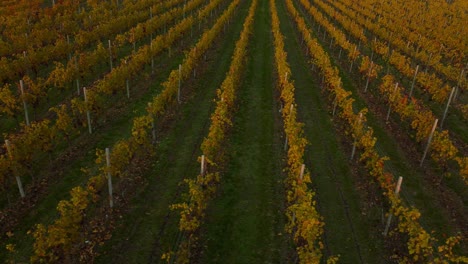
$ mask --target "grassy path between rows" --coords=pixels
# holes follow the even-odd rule
[[[376,148],[381,156],[387,156],[391,159],[385,163],[386,168],[396,177],[402,176],[404,178],[402,188],[400,194],[409,205],[417,208],[421,213],[420,223],[428,231],[435,231],[435,237],[444,242],[444,236],[456,234],[459,230],[466,233],[466,230],[458,229],[459,225],[451,216],[450,208],[446,207],[438,195],[437,186],[430,186],[425,179],[425,171],[418,166],[419,157],[415,158],[410,156],[404,145],[393,136],[383,118],[375,113],[375,108],[370,106],[364,95],[357,90],[362,88],[356,79],[349,73],[349,69],[347,63],[339,64],[336,53],[329,49],[329,39],[323,40],[321,36],[319,39],[323,47],[330,55],[332,61],[340,71],[340,75],[345,89],[352,92],[357,109],[368,107],[367,121],[368,125],[374,129],[374,134],[377,139]],[[463,219],[466,214],[466,208],[464,199],[465,195],[461,194],[458,198],[455,194],[451,201],[453,208],[458,211],[458,218]],[[308,16],[303,16],[311,28],[312,24]],[[459,191],[466,194],[466,188]],[[296,0],[296,7],[301,6]],[[395,221],[391,228],[396,227]],[[312,27],[315,32],[317,27]],[[368,181],[374,181],[370,177]]]
[[[378,263],[383,249],[383,242],[375,227],[380,221],[380,214],[375,213],[366,216],[361,213],[362,203],[348,163],[348,159],[341,145],[327,108],[327,100],[321,93],[321,89],[317,81],[317,76],[313,74],[308,63],[308,57],[302,52],[300,39],[296,33],[292,20],[288,17],[284,1],[279,1],[278,6],[282,32],[285,36],[285,47],[288,54],[288,58],[296,88],[296,100],[298,109],[299,119],[305,123],[304,131],[309,144],[306,149],[305,158],[306,167],[310,168],[312,180],[316,191],[320,214],[324,217],[325,227],[325,238],[326,248],[325,255],[340,255],[340,263]]]
[[[149,99],[161,91],[161,82],[165,80],[172,69],[176,67],[183,57],[183,52],[178,50],[169,62],[167,54],[162,54],[155,62],[156,70],[150,83],[145,75],[150,73],[142,73],[142,77],[133,81],[132,86],[133,97],[129,100],[121,94],[116,95],[112,100],[119,100],[113,106],[106,109],[107,113],[103,113],[103,116],[97,117],[96,125],[92,135],[83,130],[77,138],[72,139],[69,146],[64,146],[64,153],[59,155],[39,173],[39,177],[54,175],[46,190],[47,194],[40,198],[18,225],[13,231],[15,235],[4,243],[13,243],[17,245],[17,252],[14,257],[17,261],[26,261],[32,253],[33,236],[27,235],[27,231],[33,228],[36,223],[50,224],[57,216],[57,208],[58,202],[69,197],[69,192],[72,188],[81,184],[87,180],[86,176],[80,169],[85,168],[95,168],[96,148],[103,149],[112,145],[120,139],[128,137],[131,133],[133,117],[144,113]],[[0,250],[0,260],[5,252]],[[181,50],[186,46],[180,46]]]
[[[128,212],[114,233],[112,238],[102,249],[96,263],[162,263],[161,254],[170,251],[177,242],[178,234],[178,217],[177,212],[171,212],[169,206],[179,200],[182,189],[186,187],[181,183],[184,178],[191,178],[195,176],[199,167],[197,158],[200,154],[200,145],[209,128],[209,117],[214,108],[213,101],[216,94],[216,90],[224,79],[225,73],[228,69],[235,43],[242,28],[242,19],[236,19],[217,43],[215,50],[211,51],[207,57],[207,68],[202,76],[197,74],[196,82],[191,82],[193,93],[183,104],[170,123],[156,149],[156,161],[151,173],[147,178],[147,186],[134,198]],[[248,8],[246,3],[240,5],[236,17],[245,18]]]
[[[295,263],[295,255],[291,238],[284,230],[285,224],[284,159],[286,155],[283,149],[284,137],[277,91],[275,85],[273,45],[269,1],[260,1],[257,8],[243,81],[239,86],[237,110],[235,114],[233,128],[226,144],[227,161],[216,197],[210,203],[201,229],[199,254],[195,263]],[[217,89],[221,84],[230,65],[235,43],[238,38],[251,1],[242,1],[235,17],[208,53],[202,72],[183,84],[183,103],[170,110],[167,117],[158,121],[156,155],[145,181],[118,222],[110,240],[97,250],[100,254],[95,263],[163,263],[161,255],[174,249],[181,240],[178,228],[179,214],[168,209],[170,205],[185,199],[183,179],[196,177],[199,167],[200,144],[207,134]],[[381,194],[373,181],[356,161],[349,161],[350,142],[344,141],[329,111],[328,100],[321,90],[319,76],[310,69],[309,58],[301,48],[300,37],[286,9],[284,0],[278,0],[277,4],[286,49],[294,83],[299,120],[304,123],[305,136],[309,142],[303,161],[310,170],[319,210],[325,221],[324,256],[340,255],[340,263],[381,263],[387,261],[392,252],[385,252],[386,244],[381,234],[384,209],[379,202],[367,198]],[[436,236],[455,233],[457,225],[451,223],[450,214],[424,180],[424,171],[414,166],[405,150],[390,133],[386,124],[370,111],[367,122],[374,130],[379,152],[392,158],[385,164],[393,174],[405,178],[401,194],[408,203],[418,208],[422,214],[421,223],[429,230],[436,230]],[[22,221],[13,238],[23,256],[17,256],[16,260],[25,261],[31,252],[32,238],[24,233],[34,224],[49,222],[56,217],[56,201],[68,197],[68,190],[84,180],[79,168],[94,165],[94,148],[63,167],[61,180],[49,188],[49,194]],[[106,121],[91,142],[101,148],[107,147],[117,140],[128,136],[131,126],[129,119],[145,110],[148,95],[123,104],[115,119]],[[141,92],[154,95],[171,69],[176,68],[183,56],[179,55],[171,57],[161,56],[163,70],[154,77],[150,88]],[[352,92],[359,110],[369,104],[357,91],[358,84],[343,66],[336,63],[340,70],[344,88]],[[466,198],[456,200],[460,212],[466,212]]]
[[[228,148],[228,164],[221,178],[219,196],[214,199],[208,210],[206,220],[202,229],[202,235],[200,243],[204,246],[199,263],[289,263],[285,259],[288,245],[284,231],[285,217],[283,207],[284,199],[281,133],[282,129],[277,104],[275,100],[275,90],[273,72],[273,46],[268,1],[261,1],[256,12],[247,66],[244,81],[241,85],[238,92],[239,100],[238,107]]]

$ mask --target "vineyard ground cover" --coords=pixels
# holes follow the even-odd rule
[[[453,101],[444,122],[444,128],[449,130],[451,136],[457,145],[457,148],[464,153],[468,153],[468,133],[465,132],[468,130],[468,124],[459,107],[454,107],[455,103]],[[417,98],[423,101],[428,108],[441,120],[447,103],[441,104],[431,99],[431,95],[429,92],[422,90],[416,82],[414,86],[413,97]],[[411,87],[412,79],[405,77],[400,71],[390,64],[389,67],[389,73],[397,76],[401,84],[408,89]],[[338,28],[344,32],[346,32],[342,24],[329,16],[319,5],[314,6],[330,21]],[[378,54],[374,52],[374,61],[378,62],[380,66],[385,66],[381,72],[386,72],[388,66],[386,61]],[[457,98],[457,104],[467,104],[468,98],[464,90],[460,89]],[[379,37],[369,30],[364,30],[365,35],[369,41],[375,38],[379,39]],[[361,43],[361,52],[371,57],[371,48]],[[351,34],[347,34],[349,40],[356,44],[360,41]],[[425,69],[426,65],[421,65],[420,70]],[[415,69],[416,67],[415,63],[413,63],[411,68]],[[371,82],[370,87],[375,86],[376,80],[373,85]],[[412,61],[414,59],[410,57]]]
[[[384,164],[395,177],[402,176],[404,180],[400,194],[408,204],[417,208],[421,213],[420,223],[425,229],[435,231],[434,236],[440,241],[444,241],[445,237],[456,235],[459,231],[466,236],[468,230],[466,229],[467,203],[468,191],[460,179],[454,176],[448,178],[444,176],[442,170],[436,169],[437,165],[429,159],[425,161],[426,165],[422,168],[419,167],[422,146],[417,147],[411,138],[401,130],[401,125],[395,121],[388,123],[384,122],[387,109],[387,106],[368,99],[369,95],[364,95],[357,87],[360,80],[343,72],[341,76],[345,88],[360,96],[356,97],[356,106],[370,108],[367,121],[369,125],[374,129],[374,133],[378,139],[376,147],[381,156],[387,156],[391,159]],[[339,68],[346,72],[346,65]],[[443,183],[438,185],[443,176]]]
[[[32,105],[28,104],[29,117],[31,121],[38,121],[44,118],[50,118],[51,114],[49,108],[69,101],[77,96],[76,91],[76,85],[75,80],[66,87],[62,89],[55,87],[50,87],[47,91],[47,96],[40,101],[37,108],[33,109]],[[19,129],[19,122],[25,122],[25,116],[22,108],[16,112],[15,117],[5,116],[0,116],[0,134],[13,132],[17,133]],[[108,59],[96,65],[89,70],[93,72],[93,76],[85,76],[85,78],[80,78],[80,87],[90,87],[96,80],[100,79],[110,72],[110,65]],[[119,48],[113,58],[114,68],[118,65],[124,57],[132,54],[133,46],[131,43],[127,43]],[[29,74],[34,81],[37,77],[48,78],[49,74],[55,69],[55,64],[49,63],[42,67],[34,74],[28,69]],[[97,43],[89,45],[80,52],[84,54],[96,50],[98,43],[102,43],[107,50],[107,39],[100,39]],[[149,37],[136,42],[136,51],[141,46],[146,45],[150,38]],[[164,34],[164,27],[154,32],[153,36]],[[167,29],[182,19],[180,16],[177,20],[166,25]],[[59,62],[66,66],[68,62],[68,58],[62,58]],[[172,8],[172,7],[154,15],[160,15]],[[108,38],[113,41],[118,34]],[[184,4],[179,3],[176,7]],[[135,23],[132,28],[137,27]],[[145,23],[146,21],[140,22]]]
[[[374,129],[374,133],[377,138],[376,147],[380,155],[387,156],[391,159],[384,164],[395,177],[402,176],[404,180],[400,194],[410,205],[418,208],[421,213],[421,217],[420,222],[426,229],[435,231],[435,236],[442,241],[443,234],[451,235],[456,234],[452,220],[450,216],[452,215],[446,207],[451,202],[447,201],[441,201],[440,190],[437,190],[437,186],[430,186],[434,184],[428,177],[429,170],[419,167],[421,153],[416,151],[409,153],[407,146],[411,145],[409,137],[400,142],[399,138],[395,138],[394,134],[402,134],[394,130],[390,132],[388,127],[384,121],[385,115],[381,113],[374,113],[372,111],[376,105],[371,106],[356,89],[356,80],[342,71],[347,69],[340,67],[340,71],[344,87],[355,94],[360,94],[360,97],[355,97],[357,106],[361,108],[366,107],[370,108],[367,118],[368,125]],[[463,206],[457,198],[456,205],[458,211],[464,211]]]
[[[304,131],[309,144],[306,149],[305,158],[306,166],[310,168],[313,185],[316,190],[319,212],[324,217],[325,227],[325,256],[340,255],[340,263],[377,263],[381,258],[389,259],[383,249],[383,242],[380,233],[381,211],[371,205],[377,201],[364,199],[376,186],[368,186],[364,188],[356,172],[348,162],[349,157],[345,152],[346,146],[341,145],[341,138],[336,133],[326,98],[321,92],[320,80],[310,69],[308,58],[301,49],[301,39],[287,14],[284,1],[279,1],[278,8],[281,21],[282,31],[285,36],[285,46],[296,89],[296,97],[299,119],[305,123]]]
[[[243,81],[239,86],[237,110],[226,147],[228,161],[222,175],[217,197],[211,201],[202,224],[194,263],[295,263],[297,259],[291,237],[283,230],[286,222],[284,183],[284,137],[277,89],[275,85],[273,44],[268,1],[259,1]],[[230,64],[233,50],[251,1],[241,1],[234,18],[208,51],[205,61],[200,62],[195,76],[182,83],[182,104],[170,106],[163,118],[156,121],[155,159],[131,164],[129,170],[133,177],[141,176],[137,172],[143,172],[143,180],[128,188],[120,178],[114,182],[116,202],[122,195],[119,191],[131,189],[125,196],[125,203],[118,204],[108,223],[117,224],[110,239],[97,249],[100,255],[94,263],[165,263],[161,258],[162,254],[176,248],[182,236],[178,230],[179,213],[169,210],[170,205],[185,200],[183,178],[194,178],[199,170],[200,145],[207,134],[214,105],[213,100]],[[382,235],[387,208],[383,205],[381,190],[356,159],[349,161],[352,144],[332,117],[332,104],[321,88],[321,77],[310,69],[309,57],[301,47],[301,37],[288,14],[283,0],[277,1],[281,28],[294,83],[299,121],[304,122],[304,135],[309,141],[303,160],[310,173],[318,210],[324,218],[324,257],[340,255],[339,263],[394,263],[392,254],[406,252],[406,238],[399,234],[390,234],[387,242]],[[32,237],[25,233],[36,223],[49,223],[58,217],[56,207],[59,200],[68,198],[70,189],[87,181],[79,168],[86,167],[94,168],[95,148],[111,147],[118,139],[129,138],[132,118],[144,113],[148,99],[159,93],[161,83],[182,60],[184,50],[196,41],[188,36],[173,47],[172,58],[165,53],[156,59],[156,75],[148,76],[151,69],[148,64],[141,78],[131,81],[131,101],[121,92],[107,100],[117,100],[97,123],[96,132],[90,137],[84,130],[68,144],[62,144],[53,154],[52,159],[37,177],[47,177],[46,184],[37,184],[37,200],[27,200],[35,205],[19,223],[9,239],[4,231],[0,245],[0,261],[12,256],[16,263],[27,263],[32,252]],[[422,215],[420,223],[440,241],[459,230],[467,238],[468,190],[456,177],[446,178],[438,185],[442,173],[430,159],[423,168],[419,168],[420,146],[416,144],[406,132],[409,128],[392,115],[391,122],[384,122],[387,106],[381,103],[373,92],[362,93],[363,82],[360,75],[348,72],[350,63],[345,59],[338,60],[338,48],[329,48],[329,38],[322,40],[322,30],[319,39],[335,65],[339,68],[344,88],[353,92],[356,108],[368,107],[367,122],[378,139],[376,146],[380,154],[391,157],[384,166],[396,177],[404,176],[401,194],[407,203],[419,209]],[[103,217],[102,212],[108,213],[107,189],[101,194],[102,200],[87,211],[86,221]],[[295,5],[315,32],[317,28],[295,0]],[[8,242],[16,245],[14,255],[6,255],[5,246]],[[466,256],[468,244],[456,249]],[[455,113],[447,118],[460,123]],[[108,62],[103,62],[101,70],[106,71]],[[461,124],[460,129],[464,137],[468,135]],[[18,195],[14,185],[10,193]],[[41,161],[45,163],[48,158],[45,153]],[[128,45],[129,54],[133,47]]]
[[[91,85],[94,81],[103,77],[109,70],[108,60],[94,69],[96,72],[96,76],[90,77],[83,81],[82,79],[81,83],[85,86]],[[74,89],[66,90],[63,92],[67,94],[66,98],[63,98],[63,93],[59,92],[58,89],[53,89],[53,94],[50,96],[52,100],[57,102],[50,104],[52,105],[57,105],[61,102],[65,103],[69,99],[76,96]],[[163,69],[168,66],[163,63],[169,60],[166,52],[158,58],[155,58],[155,62],[162,65],[155,65],[155,69]],[[116,103],[129,101],[123,93],[119,93],[110,99],[109,105],[113,105]],[[141,85],[140,84],[141,80],[134,79],[130,81],[131,91],[132,97],[136,97],[132,94],[136,92]],[[126,55],[130,54],[132,49],[131,45],[126,45],[119,50],[124,53],[115,60],[119,60]],[[95,128],[99,128],[104,123],[106,123],[113,118],[106,117],[108,118],[103,118],[96,122],[94,122]],[[172,47],[174,48],[172,60],[177,57],[178,47]],[[184,41],[190,41],[189,37],[185,36],[183,40],[176,45],[178,45]],[[52,115],[50,112],[47,114],[47,118],[52,119]],[[147,73],[142,77],[145,78],[149,74]],[[83,128],[82,134],[86,134]],[[63,151],[59,149],[57,152],[59,153]],[[147,67],[146,72],[150,72]],[[37,165],[41,165],[39,161]],[[109,109],[104,109],[105,112]]]
[[[42,109],[44,111],[44,115],[39,118],[36,118],[36,112],[40,112],[41,108],[36,111],[30,111],[33,115],[31,120],[42,120],[43,118],[47,118],[51,120],[55,119],[52,113],[48,111],[49,106],[55,105],[56,106],[69,101],[76,96],[76,91],[73,89],[68,89],[61,91],[58,89],[52,88],[49,102],[46,107]],[[53,161],[56,157],[72,155],[66,152],[69,147],[74,145],[85,137],[90,137],[86,132],[86,128],[79,127],[81,135],[79,138],[74,138],[67,144],[63,144],[54,150],[52,156]],[[85,88],[96,80],[102,78],[109,70],[108,62],[105,62],[97,67],[96,66],[95,76],[87,78],[84,83],[82,79],[81,81]],[[42,170],[44,162],[52,163],[49,158],[45,153],[42,158],[35,162],[31,170],[34,171]],[[141,87],[141,80],[132,80],[131,84],[132,94],[136,91],[134,87]],[[115,95],[117,96],[113,100],[124,102],[129,100],[121,94]],[[9,195],[15,197],[13,200],[17,197],[17,189],[11,188]],[[132,49],[133,49],[130,44],[123,47],[128,55]],[[0,199],[0,205],[4,208],[6,201],[4,195]],[[23,183],[25,186],[30,183],[29,178],[24,178]],[[162,61],[167,61],[167,54],[161,55]],[[102,126],[101,122],[99,120],[96,128],[98,128]],[[14,122],[15,118],[10,118],[16,127],[18,124]],[[85,146],[89,146],[88,143],[82,145]],[[0,129],[0,133],[5,131]],[[157,64],[155,68],[159,68]],[[93,133],[92,137],[97,133]],[[164,67],[164,64],[160,65]],[[40,104],[41,107],[44,104]],[[23,114],[22,118],[24,118]]]
[[[120,263],[139,262],[160,263],[162,254],[176,245],[178,237],[178,214],[169,210],[170,205],[180,200],[180,196],[185,186],[181,185],[182,179],[191,177],[200,168],[196,158],[200,155],[200,145],[209,128],[209,117],[214,108],[213,100],[229,66],[235,42],[242,27],[242,22],[248,11],[248,3],[244,3],[239,7],[237,18],[232,20],[226,32],[221,36],[222,40],[215,44],[216,49],[208,52],[207,60],[202,66],[204,73],[197,72],[196,78],[183,85],[190,86],[193,93],[187,95],[190,99],[183,103],[181,107],[169,120],[165,121],[162,130],[157,132],[163,136],[156,149],[156,159],[153,168],[147,176],[147,186],[134,197],[121,223],[114,232],[113,237],[101,250],[102,256],[98,258],[97,263]]]
[[[443,129],[447,129],[450,133],[450,137],[459,150],[466,155],[468,152],[468,132],[468,123],[463,121],[466,120],[458,107],[453,107],[454,103],[453,100],[445,118]],[[439,120],[442,120],[443,114],[445,110],[446,104],[440,104],[431,99],[431,95],[420,88],[415,84],[413,92],[413,97],[416,98],[425,104]],[[388,73],[397,77],[403,87],[410,88],[412,81],[401,74],[394,66],[390,65]],[[383,77],[387,70],[387,62],[381,58],[378,54],[374,53],[374,61],[378,64],[383,66],[382,72],[379,77]],[[463,104],[467,102],[464,90],[460,90],[456,102]],[[370,83],[368,88],[372,94],[372,90],[378,90],[378,86],[381,82],[381,78]],[[364,54],[369,56],[373,53],[367,46],[360,49]],[[360,87],[362,87],[366,84],[362,84],[363,80],[361,78],[360,83],[361,83]],[[372,39],[370,35],[368,39]],[[411,128],[407,127],[409,131]],[[378,95],[378,92],[374,93]]]
[[[392,134],[384,120],[384,113],[387,109],[385,105],[378,104],[370,102],[367,95],[362,93],[362,89],[360,83],[359,77],[349,74],[349,67],[348,62],[344,60],[340,62],[337,59],[338,49],[334,50],[330,50],[328,46],[329,40],[323,41],[320,36],[322,47],[330,54],[334,54],[331,58],[333,62],[339,69],[344,88],[352,92],[356,100],[355,105],[360,109],[364,107],[370,108],[367,118],[368,123],[374,130],[374,134],[378,139],[376,146],[380,154],[387,156],[391,159],[386,161],[386,165],[395,177],[402,176],[404,179],[401,194],[406,201],[420,210],[421,214],[421,224],[429,230],[434,230],[436,238],[443,242],[443,236],[455,235],[458,230],[466,235],[467,230],[463,225],[466,215],[466,201],[461,197],[466,197],[466,188],[462,189],[460,195],[448,195],[451,190],[440,186],[436,186],[427,175],[428,173],[437,174],[433,171],[431,172],[427,168],[419,169],[419,161],[421,155],[418,151],[409,152],[407,147],[411,144],[408,138],[402,142]],[[309,23],[309,27],[313,25],[308,16],[304,16]],[[458,216],[458,219],[454,220],[454,216]],[[381,110],[377,109],[380,106]]]
[[[50,87],[47,91],[47,96],[40,101],[37,108],[34,109],[31,103],[27,105],[30,121],[39,121],[45,118],[51,118],[52,116],[49,110],[51,107],[60,105],[62,103],[66,103],[77,97],[75,80],[66,87],[67,88],[62,89],[55,87]],[[23,107],[16,112],[15,117],[5,116],[0,116],[0,134],[7,133],[18,133],[20,129],[19,123],[25,123],[25,117]],[[109,61],[106,60],[97,65],[90,70],[93,71],[93,76],[88,76],[85,78],[80,78],[80,87],[90,87],[94,82],[94,81],[103,78],[110,70]],[[127,44],[122,47],[114,60],[114,64],[122,59],[127,55],[131,54],[133,48],[132,44]],[[47,77],[48,75],[55,67],[54,65],[47,65],[38,72],[38,77]],[[63,59],[60,63],[67,65],[68,60]],[[85,51],[94,51],[95,46],[89,48]]]
[[[439,193],[438,196],[443,196],[444,207],[450,208],[449,210],[453,212],[457,207],[461,208],[466,204],[467,190],[463,182],[457,176],[449,177],[443,177],[445,172],[440,169],[435,169],[436,165],[428,159],[424,171],[429,185],[435,185],[434,189],[438,189]],[[400,144],[406,152],[408,157],[416,157],[412,160],[418,160],[422,154],[422,149],[424,146],[414,143],[414,139],[403,131],[412,130],[406,122],[403,122],[397,117],[391,122],[386,123],[387,129],[391,131],[397,142],[404,142]],[[448,117],[456,122],[449,129],[457,128],[455,130],[462,130],[461,134],[451,133],[452,140],[463,155],[467,154],[467,146],[463,139],[468,135],[462,128],[467,125],[462,121],[454,114],[450,114],[451,111],[458,111],[451,107]],[[378,89],[375,85],[381,85],[375,82],[369,87],[370,93],[360,95],[366,97],[368,102],[372,105],[373,109],[377,109],[376,113],[378,113],[380,119],[384,119],[387,111],[387,106],[378,101],[378,94],[372,90]],[[363,87],[364,79],[356,78],[359,87]],[[426,97],[428,103],[440,108],[442,107],[437,105]],[[453,202],[453,195],[460,196],[454,199],[461,199],[457,202]],[[377,58],[381,66],[387,64],[378,58]],[[369,55],[372,53],[366,48],[362,49]],[[443,181],[444,188],[440,189],[439,183]],[[344,68],[349,67],[345,61],[342,65]],[[449,172],[457,174],[459,172],[454,169]],[[417,167],[417,162],[414,162],[412,166]],[[410,86],[406,81],[405,83],[406,88]],[[464,222],[458,217],[460,223]],[[335,56],[338,51],[335,48]],[[414,90],[418,93],[418,88]],[[392,73],[393,68],[390,68]],[[460,216],[460,212],[457,214]]]
[[[35,160],[31,171],[35,171],[42,170],[42,166],[48,161],[51,163],[47,155],[41,155],[37,161]],[[6,197],[14,197],[13,200],[14,202],[18,196],[18,190],[14,188],[9,189],[7,195],[0,197],[0,203],[3,209],[7,201]],[[175,46],[171,47],[174,49],[173,53],[175,54],[181,50],[178,50],[179,46],[184,46],[184,43],[188,42],[193,41],[193,37],[188,37],[186,33],[179,41],[175,42]],[[106,118],[102,118],[102,116],[94,115],[93,112],[92,117],[95,129],[99,129],[99,127],[108,122],[109,116]],[[130,88],[132,97],[134,97],[133,93],[139,93],[134,89],[138,89],[140,86],[138,78],[130,80]],[[125,102],[129,100],[121,93],[116,94],[118,95],[114,95],[112,100]],[[160,56],[155,57],[156,63],[160,63],[159,60],[163,62],[168,60],[167,56],[167,52],[163,52]],[[105,65],[100,65],[99,68],[100,74],[108,72],[109,68],[108,61],[104,61]],[[62,145],[57,147],[53,152],[51,156],[52,160],[63,151]],[[121,51],[125,50],[129,55],[132,48],[130,44],[122,47]],[[26,188],[30,181],[30,177],[23,177],[23,184]],[[81,135],[86,137],[85,128],[80,127],[81,131]],[[157,70],[159,67],[164,69],[165,65],[164,64],[160,65],[155,65]],[[106,106],[110,105],[110,101],[108,99],[107,102],[103,102]],[[150,72],[149,67],[150,66],[146,66],[146,72]],[[161,29],[159,33],[164,34],[163,29]],[[92,83],[95,78],[88,80]],[[72,91],[65,91],[71,95]],[[197,28],[192,32],[196,34]],[[172,22],[167,25],[172,27]],[[102,108],[100,112],[106,112]],[[176,58],[177,54],[172,57]],[[52,119],[50,115],[48,119]],[[72,137],[76,143],[76,139]],[[103,75],[98,76],[103,78]],[[54,91],[58,91],[55,88]],[[44,175],[48,175],[46,172]],[[146,76],[146,74],[141,76]],[[51,115],[51,113],[47,114]],[[94,144],[91,146],[95,146]],[[96,132],[92,133],[95,134]]]
[[[355,11],[360,15],[363,17],[369,18],[369,16],[365,15],[363,11],[364,10],[368,12],[376,12],[371,10],[369,7],[360,6],[364,9],[357,8],[356,9],[356,5],[354,11]],[[416,51],[411,52],[407,50],[405,52],[400,46],[399,50],[403,53],[407,55],[409,55],[413,54],[414,59],[418,60],[421,65],[425,64],[423,60],[421,59],[417,59],[414,55]],[[440,63],[444,64],[446,63],[450,64],[452,60],[446,57],[447,54],[443,55],[441,54],[442,56],[442,60],[441,58]],[[385,28],[390,31],[394,30],[391,23],[386,23],[382,25],[379,25],[385,29]],[[439,75],[440,78],[444,79],[443,73],[442,72],[438,72],[433,66],[428,67]],[[408,35],[404,34],[403,35],[399,37],[405,42],[409,40],[410,38]],[[430,36],[430,37],[426,35],[425,37],[427,40],[432,42],[435,41],[434,36]],[[392,14],[387,11],[387,12],[383,11],[383,15],[388,17]],[[345,1],[341,1],[341,5],[345,5]],[[382,15],[382,12],[379,12],[378,16]],[[414,25],[413,28],[414,30]],[[428,52],[427,50],[426,53]]]
[[[14,231],[15,236],[6,243],[17,243],[17,253],[15,257],[26,259],[32,252],[32,237],[25,234],[34,224],[52,221],[55,217],[57,202],[66,198],[70,189],[86,181],[82,176],[81,167],[94,167],[95,153],[95,148],[103,149],[112,145],[118,140],[129,136],[132,125],[131,121],[133,116],[144,113],[147,106],[148,99],[159,93],[161,87],[160,83],[164,81],[172,69],[176,68],[184,56],[182,51],[197,40],[188,36],[183,39],[185,44],[173,46],[172,55],[169,59],[167,52],[155,60],[155,75],[148,78],[142,72],[142,77],[132,83],[132,98],[130,102],[123,93],[111,99],[120,102],[107,109],[106,118],[97,123],[95,133],[88,135],[85,130],[78,138],[73,139],[69,146],[65,148],[64,154],[53,161],[38,177],[44,176],[51,177],[51,181],[45,186],[41,186],[39,197],[31,202],[36,206],[27,216],[21,219],[19,228]],[[5,252],[2,246],[0,259]],[[151,68],[147,67],[146,72],[150,72]]]
[[[284,153],[282,147],[282,127],[275,85],[273,62],[273,42],[270,28],[271,23],[268,1],[260,1],[256,11],[252,38],[248,53],[247,64],[242,83],[239,87],[238,98],[238,109],[234,116],[234,122],[226,152],[228,163],[221,177],[218,194],[208,206],[207,215],[201,229],[200,245],[203,245],[198,263],[289,263],[293,248],[288,242],[287,235],[284,231],[285,220],[284,209],[284,190],[282,169]]]
[[[468,125],[459,107],[454,107],[455,103],[462,105],[468,103],[468,98],[465,90],[459,90],[457,97],[456,102],[452,101],[451,106],[450,106],[445,119],[443,128],[449,130],[451,139],[453,140],[459,150],[466,155],[468,152],[468,132]],[[447,104],[441,104],[431,99],[431,95],[427,92],[421,89],[417,83],[414,84],[413,97],[420,100],[433,112],[435,116],[441,120]],[[389,68],[389,74],[397,76],[401,84],[408,89],[411,87],[412,80],[402,75],[394,66],[390,65]],[[382,73],[387,71],[387,62],[379,55],[374,52],[374,61],[383,67],[380,77],[385,76]],[[369,90],[378,89],[377,85],[380,85],[380,79],[369,84]],[[360,49],[366,55],[371,56],[372,50],[367,46]],[[368,39],[371,39],[375,36],[366,31]],[[417,66],[413,65],[413,69]]]
[[[448,129],[450,133],[450,137],[463,157],[468,153],[466,141],[468,134],[466,130],[467,123],[461,121],[465,119],[461,115],[459,109],[454,108],[452,103],[447,115],[446,121],[449,120],[453,121],[453,125],[449,122],[445,122],[444,129]],[[439,104],[431,99],[429,94],[417,88],[418,84],[415,84],[415,89],[413,93],[414,97],[424,103],[437,117],[441,120],[445,105]],[[382,81],[375,80],[369,84],[369,94],[361,93],[362,96],[366,96],[371,98],[374,106],[378,106],[381,112],[387,111],[382,103],[386,100],[377,101],[381,93],[375,92]],[[391,66],[389,66],[389,73],[395,76],[399,76],[399,83],[408,89],[411,85],[411,80],[401,75],[398,70]],[[459,184],[463,185],[463,182],[450,179],[450,187],[456,191],[461,197],[464,191]],[[382,72],[386,72],[387,62],[374,52],[374,61],[383,67]],[[406,121],[400,121],[397,116],[398,123],[400,123],[401,130],[413,134],[412,129]],[[367,46],[361,45],[361,53],[372,56],[371,49]],[[346,32],[340,24],[322,12],[337,28],[342,29]],[[365,80],[355,77],[357,87],[364,87]],[[457,99],[458,103],[462,103],[466,99],[463,96],[463,91],[461,91]],[[414,145],[414,139],[409,140],[405,138],[405,143],[401,145],[406,147],[409,144]],[[349,40],[355,44],[360,42],[349,34]],[[348,62],[342,62],[343,69],[346,69]],[[417,154],[415,150],[413,155],[419,158],[422,154]],[[374,37],[367,32],[368,40]],[[320,38],[325,46],[327,41],[323,41],[321,32]],[[460,173],[452,169],[451,173]],[[439,169],[436,173],[443,174]],[[357,67],[354,67],[354,72],[357,72]],[[423,149],[422,145],[416,148]],[[332,51],[338,53],[336,48]],[[358,74],[353,74],[353,76],[361,76]],[[381,77],[385,74],[381,73]],[[432,165],[432,168],[437,167]],[[359,91],[362,92],[361,88]]]

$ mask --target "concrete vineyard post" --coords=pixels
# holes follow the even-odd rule
[[[84,86],[83,91],[85,103],[87,110],[86,108],[87,117],[88,129],[90,134],[92,134],[91,120],[90,116],[90,112],[87,106],[87,101],[88,103],[87,96],[87,91],[85,87]]]
[[[110,208],[113,208],[113,192],[112,179],[110,171],[111,166],[110,159],[110,152],[109,148],[107,148],[105,149],[106,159],[106,163],[108,171],[107,173],[108,183],[109,198],[109,202]]]
[[[417,65],[413,79],[411,86],[411,88],[409,94],[409,98],[411,98],[414,87],[414,86],[417,76],[419,68],[419,65]]]
[[[422,167],[423,163],[429,149],[432,138],[436,128],[437,127],[438,119],[436,119],[433,126],[430,134],[428,140],[423,156],[420,163],[420,167]]]
[[[305,168],[305,164],[302,164],[301,167],[299,178],[302,182],[304,174]]]
[[[182,68],[180,63],[179,66],[179,71],[178,69],[179,74],[178,87],[177,99],[179,104],[181,103],[181,99],[180,101],[181,95],[181,78],[182,78],[181,74],[181,70]]]
[[[29,115],[27,105],[24,94],[24,84],[23,80],[20,80],[20,87],[21,95],[23,103],[24,110],[25,114],[26,125],[29,126],[30,126]]]
[[[202,155],[201,158],[201,163],[200,174],[203,176],[205,174],[206,166],[205,155]]]
[[[386,117],[386,121],[390,120],[389,119],[390,114],[391,110],[391,106],[390,97],[389,95],[388,102],[389,105]],[[391,95],[394,95],[398,87],[398,82],[397,84],[396,82],[395,87],[393,91],[393,94]]]
[[[383,233],[383,234],[385,237],[388,233],[392,218],[392,214],[389,214],[387,221],[387,223],[385,229]],[[400,191],[401,186],[403,178],[400,176],[398,179],[397,185],[395,190],[395,194],[397,197]]]
[[[452,100],[454,102],[456,102],[456,99],[459,92],[459,88],[456,86],[455,85],[455,90]]]
[[[443,116],[441,121],[440,128],[444,127],[443,126],[444,121],[446,117],[450,104],[454,95],[454,93],[456,89],[456,87],[453,87],[447,102],[446,108],[445,108]]]
[[[20,194],[21,198],[24,198],[25,196],[24,190],[22,185],[21,178],[17,175],[15,175],[15,177]],[[9,140],[5,140],[5,143],[8,155],[11,161],[13,161],[12,151],[11,150],[11,146]],[[14,171],[16,171],[15,169],[14,167]]]

